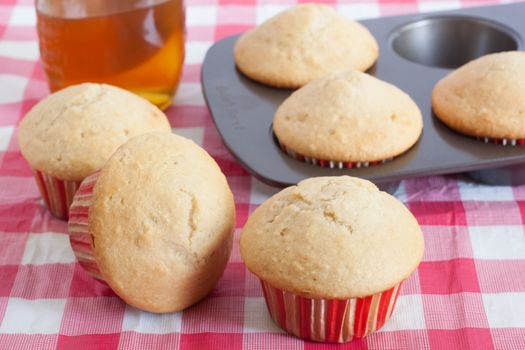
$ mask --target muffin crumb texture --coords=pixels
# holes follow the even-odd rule
[[[483,138],[512,139],[525,139],[525,52],[517,51],[505,52],[490,54],[471,61],[450,73],[436,84],[432,96],[432,103],[433,109],[439,119],[453,129],[466,135]]]
[[[19,139],[21,151],[32,167],[63,180],[80,181],[91,173],[99,169],[117,148],[133,137],[143,133],[154,131],[172,131],[164,113],[144,99],[120,88],[103,84],[85,83],[66,88],[50,95],[35,105],[26,115],[20,124]]]
[[[278,140],[287,148],[304,156],[325,160],[358,162],[367,161],[382,161],[399,155],[414,145],[420,137],[423,127],[422,115],[417,105],[408,95],[395,86],[364,73],[356,71],[349,71],[330,75],[310,83],[295,92],[278,107],[273,122],[273,129]]]
[[[278,87],[295,88],[300,87],[311,81],[330,73],[352,69],[364,71],[373,65],[378,55],[378,45],[375,39],[364,26],[338,13],[329,6],[321,4],[302,4],[293,7],[271,18],[257,27],[243,34],[236,43],[234,49],[234,57],[238,68],[249,77],[262,83]]]
[[[243,230],[241,237],[241,254],[247,266],[254,274],[277,288],[307,297],[343,299],[371,295],[388,289],[408,277],[417,267],[423,255],[423,239],[421,231],[414,217],[397,199],[379,190],[369,181],[344,176],[307,179],[278,193],[254,211]]]
[[[231,251],[235,218],[235,208],[232,194],[224,176],[215,162],[201,147],[182,137],[166,133],[151,133],[136,137],[117,150],[104,167],[97,181],[89,214],[89,228],[94,237],[94,251],[101,273],[112,289],[128,303],[139,308],[155,312],[166,312],[182,310],[201,299],[209,293],[223,273]]]

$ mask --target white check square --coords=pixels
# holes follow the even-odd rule
[[[448,0],[446,1],[420,1],[418,5],[419,5],[419,11],[422,12],[430,12],[448,10],[458,9],[461,8],[461,4],[459,0],[454,1]]]
[[[22,264],[33,264],[35,265],[61,263],[71,263],[75,261],[75,257],[70,244],[68,234],[48,233],[40,233],[38,234],[29,234],[22,259]]]
[[[192,5],[187,7],[187,14],[186,12],[187,24],[188,26],[205,25],[214,25],[217,19],[217,7],[212,5]]]
[[[392,331],[405,330],[426,329],[426,326],[423,307],[423,303],[420,295],[416,294],[411,295],[399,295],[395,308],[390,319],[380,331]]]
[[[367,3],[345,4],[341,4],[337,6],[337,11],[342,14],[346,16],[355,20],[362,19],[366,19],[379,17],[380,13],[379,4],[372,2]]]
[[[14,126],[0,126],[0,151],[5,151],[7,150],[12,136],[14,131]]]
[[[122,331],[133,331],[143,333],[165,334],[170,333],[180,333],[181,329],[182,313],[180,312],[175,313],[155,314],[139,310],[130,306],[126,306],[122,326]]]
[[[514,226],[472,226],[468,228],[474,258],[479,259],[500,259],[502,260],[525,259],[525,235],[523,227],[518,225]]]
[[[38,43],[35,41],[20,41],[0,40],[0,56],[5,57],[17,59],[35,61],[39,56]]]
[[[201,106],[205,104],[201,86],[199,83],[182,83],[177,91],[174,101],[174,105],[190,105]]]
[[[506,328],[519,327],[521,328],[525,327],[525,293],[499,293],[495,294],[482,294],[485,311],[491,328]]]
[[[291,6],[289,5],[276,5],[272,4],[270,5],[263,5],[257,6],[256,11],[256,24],[260,24],[268,19],[289,8]]]
[[[23,100],[24,94],[25,89],[28,82],[28,78],[17,75],[9,74],[0,74],[0,104],[7,103],[19,102]]]
[[[18,298],[10,298],[7,305],[6,311],[0,326],[0,333],[9,334],[17,333],[34,334],[55,334],[59,332],[62,318],[66,302],[66,299],[40,299],[30,300]]]
[[[186,51],[185,64],[201,64],[208,49],[212,44],[211,42],[190,42],[186,43]]]
[[[491,186],[483,185],[472,182],[459,182],[459,188],[461,199],[464,201],[510,201],[514,200],[514,196],[511,187],[507,186]]]
[[[36,26],[36,11],[34,6],[15,6],[11,15],[9,24],[12,26]]]
[[[284,333],[272,320],[266,305],[264,298],[254,297],[246,297],[244,307],[244,333]]]

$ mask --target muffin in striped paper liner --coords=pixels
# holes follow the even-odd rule
[[[525,145],[525,138],[516,139],[510,138],[498,138],[480,137],[475,138],[485,143],[493,144],[497,144],[505,146],[521,146]]]
[[[52,94],[37,103],[24,117],[20,124],[19,135],[20,151],[33,170],[42,198],[53,215],[62,219],[68,219],[68,211],[76,190],[84,178],[98,169],[100,169],[117,148],[134,136],[153,131],[172,132],[169,123],[165,115],[156,107],[144,99],[123,89],[105,84],[85,83],[68,87]]]
[[[232,194],[225,177],[216,163],[204,150],[190,140],[170,133],[156,132],[138,136],[125,143],[110,157],[101,170],[86,177],[76,193],[70,211],[68,227],[71,246],[81,266],[93,277],[104,282],[127,303],[142,310],[159,313],[180,311],[203,299],[213,288],[223,273],[229,258],[232,247],[235,222],[235,207]]]
[[[272,127],[277,142],[282,150],[296,160],[323,167],[343,169],[362,168],[385,163],[409,150],[418,140],[422,132],[423,124],[421,112],[413,100],[397,87],[364,73],[357,71],[348,71],[329,75],[309,83],[293,93],[280,105],[275,114]]]
[[[357,338],[361,338],[381,328],[390,317],[394,309],[402,282],[397,284],[393,288],[366,297],[345,299],[313,299],[278,289],[261,280],[264,297],[271,317],[281,328],[298,337],[319,342],[347,342]]]
[[[345,176],[311,178],[303,181],[278,193],[265,202],[252,213],[242,231],[240,245],[241,255],[248,269],[259,278],[270,315],[277,324],[291,334],[309,340],[324,342],[345,342],[365,336],[382,327],[392,314],[402,284],[418,266],[422,258],[424,247],[422,232],[415,218],[402,203],[366,180]]]
[[[93,238],[89,231],[88,223],[89,221],[89,210],[92,200],[93,190],[99,175],[100,170],[85,178],[77,191],[71,206],[69,214],[68,228],[70,243],[74,253],[80,265],[93,277],[101,281],[104,281],[94,257],[93,244]]]
[[[286,153],[291,157],[299,161],[318,166],[323,167],[327,167],[333,169],[341,169],[364,168],[376,165],[383,164],[394,159],[394,157],[378,161],[360,161],[356,162],[352,161],[339,161],[320,159],[312,157],[305,156],[294,151],[286,146],[281,142],[277,140],[278,143],[282,151]]]
[[[72,202],[77,189],[80,185],[80,181],[72,181],[62,180],[40,171],[33,169],[34,176],[43,199],[46,205],[52,214],[58,218],[63,219],[67,219],[69,214],[69,208]]]
[[[523,82],[525,78],[525,51],[506,51],[486,55],[470,61],[450,72],[435,84],[432,94],[432,108],[437,118],[450,128],[464,135],[475,138],[483,142],[508,146],[520,146],[525,145],[525,90]]]

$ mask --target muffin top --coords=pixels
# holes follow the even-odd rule
[[[369,181],[346,176],[309,178],[276,194],[255,210],[248,220],[242,232],[240,244],[241,254],[249,270],[275,287],[311,298],[329,298],[342,299],[371,295],[388,289],[409,276],[417,267],[423,255],[424,244],[422,233],[415,218],[402,203],[388,194],[380,191]]]
[[[355,69],[364,71],[373,65],[378,56],[378,44],[369,31],[362,25],[338,13],[329,6],[320,4],[301,4],[293,7],[271,18],[257,27],[243,34],[236,43],[234,49],[234,57],[238,68],[245,74],[251,78],[262,83],[278,87],[291,88],[300,87],[313,80],[333,72]]]
[[[449,74],[437,83],[432,93],[432,103],[434,111],[438,118],[450,127],[469,136],[513,139],[525,138],[525,52],[510,51],[499,53],[490,54],[467,63]]]
[[[421,134],[423,125],[421,112],[413,100],[397,87],[359,71],[349,71],[341,73],[336,73],[310,83],[295,92],[281,104],[274,117],[273,128],[277,139],[288,148],[305,156],[326,160],[341,161],[380,161],[399,155],[415,144]]]
[[[93,237],[93,247],[96,260],[103,277],[115,292],[131,305],[153,312],[165,312],[181,310],[204,297],[213,287],[222,274],[230,254],[235,220],[235,208],[232,194],[225,178],[217,164],[204,150],[188,139],[168,133],[156,132],[135,137],[117,150],[104,166],[97,180],[93,193],[93,201],[89,209],[89,230]]]
[[[118,87],[103,84],[86,83],[66,88],[50,95],[42,100],[31,109],[20,123],[19,134],[20,149],[23,155],[33,168],[49,174],[63,180],[80,181],[91,173],[101,168],[105,162],[118,147],[136,135],[152,131],[171,131],[167,118],[158,108],[139,96]]]

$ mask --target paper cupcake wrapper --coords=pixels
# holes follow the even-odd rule
[[[395,306],[402,281],[390,289],[370,296],[343,300],[333,299],[311,299],[276,288],[261,280],[262,288],[269,312],[273,320],[282,328],[288,332],[300,338],[321,342],[346,342],[363,337],[381,328],[390,317]]]
[[[497,144],[505,146],[520,146],[525,145],[525,139],[520,139],[500,138],[479,137],[476,138],[484,143]]]
[[[386,159],[377,161],[349,162],[345,161],[327,160],[316,158],[306,156],[298,153],[292,150],[280,142],[278,142],[281,149],[291,157],[295,159],[306,163],[311,164],[322,167],[326,167],[334,169],[340,169],[365,168],[371,166],[382,164],[386,162],[391,161],[393,157]]]
[[[100,172],[95,172],[84,179],[77,191],[70,209],[69,216],[68,227],[70,243],[76,257],[81,266],[94,278],[104,281],[97,264],[94,256],[92,235],[90,234],[88,225],[89,221],[89,208],[92,202],[92,194]]]
[[[80,185],[80,182],[74,181],[65,181],[49,175],[43,172],[33,169],[33,172],[41,195],[46,205],[52,214],[57,217],[63,219],[68,219],[69,208],[73,200],[75,194]]]

